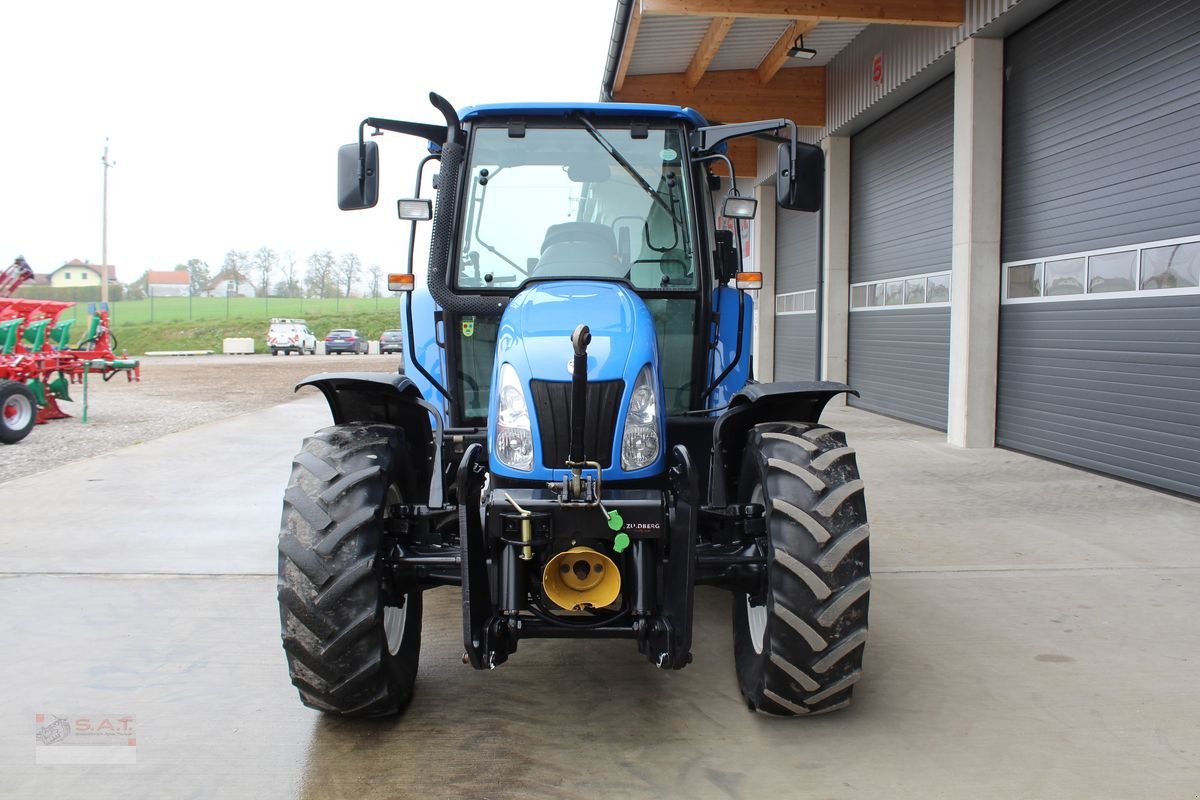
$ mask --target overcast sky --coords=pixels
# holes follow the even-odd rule
[[[217,269],[228,249],[293,251],[300,262],[315,249],[358,252],[364,264],[399,270],[406,251],[407,228],[396,221],[394,199],[411,194],[414,168],[424,149],[412,139],[391,133],[381,138],[382,201],[372,211],[338,212],[335,199],[336,147],[356,139],[358,122],[367,115],[440,123],[426,96],[432,89],[459,107],[486,102],[597,99],[615,7],[613,0],[562,0],[314,3],[238,2],[175,3],[67,2],[7,2],[0,13],[6,43],[0,89],[0,268],[22,253],[38,273],[47,273],[73,258],[101,262],[102,156],[106,136],[110,138],[108,257],[122,282],[199,257]]]

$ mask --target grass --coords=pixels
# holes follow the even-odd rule
[[[254,338],[258,352],[266,351],[266,333],[270,319],[275,317],[304,318],[317,338],[323,338],[332,328],[355,328],[370,339],[377,339],[384,330],[399,328],[400,298],[389,296],[380,298],[320,299],[280,298],[197,298],[179,297],[109,302],[110,319],[119,349],[135,355],[158,350],[220,350],[223,338]],[[60,320],[75,318],[75,331],[85,330],[88,314],[87,303],[80,302],[59,316]]]
[[[219,318],[202,318],[167,321],[130,321],[118,309],[113,322],[113,331],[118,341],[118,348],[133,354],[162,350],[221,350],[222,339],[247,337],[255,340],[257,352],[266,352],[266,333],[270,318],[274,316],[300,316],[283,312],[276,313],[274,307],[269,317],[262,312],[263,300],[251,301],[259,306],[258,316]],[[347,310],[345,300],[341,311],[333,312],[330,300],[330,313],[313,313],[311,306],[322,301],[305,301],[304,318],[319,340],[334,328],[356,328],[369,339],[378,339],[383,330],[399,328],[399,310],[397,301],[381,300],[381,306],[394,305],[390,310],[373,310],[374,301],[359,301],[361,310]],[[244,312],[253,311],[249,305],[244,305]]]
[[[219,297],[215,298],[161,297],[143,300],[124,300],[110,303],[110,317],[114,324],[184,321],[257,320],[265,324],[271,317],[294,317],[307,319],[311,323],[314,318],[393,310],[399,314],[399,299],[393,296],[377,298],[328,299]],[[86,315],[86,307],[81,303],[77,313]],[[314,328],[314,333],[324,334]]]

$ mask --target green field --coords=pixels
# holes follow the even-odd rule
[[[112,328],[117,340],[117,351],[124,350],[133,355],[143,354],[148,351],[191,350],[209,350],[220,352],[223,339],[249,337],[256,341],[256,352],[266,352],[265,338],[267,323],[265,319],[218,319],[168,322],[118,323]],[[385,330],[400,327],[396,312],[379,311],[353,312],[321,316],[306,314],[305,318],[316,335],[321,338],[331,329],[337,327],[355,328],[374,341]]]
[[[339,299],[243,298],[159,298],[136,301],[121,301],[110,303],[110,318],[119,349],[134,355],[157,350],[212,350],[220,352],[222,339],[230,337],[251,337],[255,339],[258,352],[265,352],[265,337],[270,318],[276,317],[304,318],[318,338],[324,337],[332,328],[355,328],[370,339],[377,339],[384,330],[399,327],[400,301],[395,295],[378,299],[364,298]],[[80,303],[63,313],[58,319],[80,319],[75,328],[82,331],[88,304]]]
[[[327,299],[275,298],[197,298],[177,297],[140,300],[126,300],[110,303],[110,317],[114,324],[180,321],[200,321],[232,319],[252,319],[266,321],[273,317],[325,318],[340,314],[351,315],[361,313],[393,310],[399,314],[400,300],[394,296],[374,298]],[[313,330],[321,336],[325,332]],[[87,313],[85,308],[79,313]]]

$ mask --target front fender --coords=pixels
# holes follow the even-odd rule
[[[389,373],[351,372],[347,373],[323,373],[312,376],[296,384],[295,391],[305,386],[314,386],[322,392],[329,406],[336,425],[358,422],[387,423],[403,429],[414,458],[413,467],[418,473],[417,485],[429,485],[429,497],[425,502],[432,507],[441,507],[443,495],[441,481],[443,424],[441,415],[437,408],[423,399],[417,386],[405,375]],[[409,502],[418,502],[417,498],[405,499]]]
[[[737,497],[743,450],[749,430],[759,423],[775,421],[817,422],[827,402],[838,394],[847,393],[857,396],[857,391],[842,383],[822,381],[797,381],[747,385],[730,400],[728,409],[718,418],[713,430],[713,459],[710,471],[709,505],[724,507]]]

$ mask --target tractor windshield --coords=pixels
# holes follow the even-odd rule
[[[637,289],[664,291],[697,289],[697,271],[689,221],[683,138],[679,129],[611,128],[590,131],[588,127],[511,129],[507,127],[478,128],[473,136],[457,284],[459,289],[513,289],[528,278],[587,277],[627,279]]]

